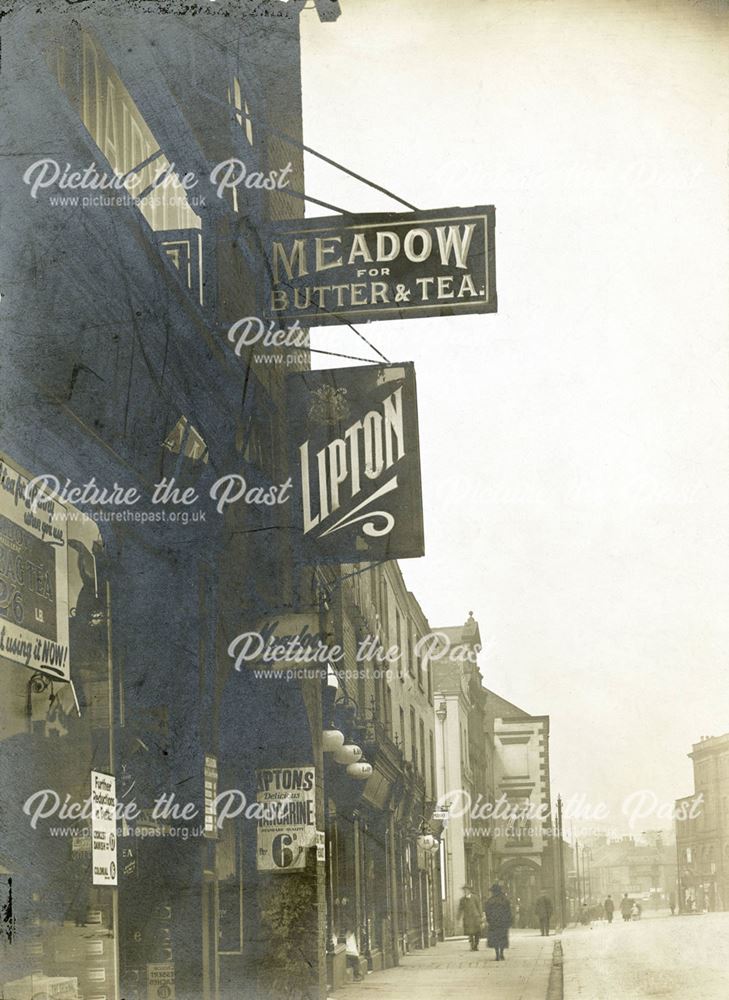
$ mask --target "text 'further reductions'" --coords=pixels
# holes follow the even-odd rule
[[[117,807],[116,790],[116,782],[114,777],[100,772],[91,771],[91,791],[92,881],[95,886],[117,885],[117,859],[116,814]]]
[[[266,293],[265,316],[278,322],[298,319],[305,325],[312,326],[397,319],[495,312],[497,308],[494,243],[495,211],[492,205],[465,209],[456,208],[414,212],[335,216],[275,223],[270,234],[271,283]]]
[[[297,373],[288,377],[290,434],[292,452],[293,486],[298,521],[305,537],[313,542],[312,560],[347,563],[423,556],[424,550],[422,500],[415,370],[411,362],[397,365],[376,365]]]

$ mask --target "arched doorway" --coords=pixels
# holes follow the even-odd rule
[[[537,897],[542,887],[541,882],[541,866],[530,858],[514,858],[503,861],[498,870],[498,878],[504,886],[512,906],[514,927],[537,927],[538,923],[535,911],[535,905]]]

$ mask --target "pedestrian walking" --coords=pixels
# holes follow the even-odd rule
[[[631,920],[632,902],[625,892],[622,901],[621,899],[620,908],[623,920],[627,922]]]
[[[487,946],[495,949],[496,955],[496,961],[505,960],[504,951],[509,945],[509,929],[512,924],[512,915],[510,903],[503,893],[502,887],[496,883],[491,886],[491,895],[485,905],[484,910],[487,923]]]
[[[675,896],[672,891],[669,896],[669,905],[672,917],[674,915],[676,904],[676,900]]]
[[[553,905],[551,899],[547,894],[545,890],[542,890],[539,895],[536,901],[535,908],[539,923],[540,929],[541,936],[549,936],[550,922],[553,909]]]
[[[482,926],[482,917],[479,900],[474,896],[471,885],[466,885],[462,887],[463,894],[458,907],[458,916],[463,922],[464,934],[468,936],[471,950],[477,952]]]
[[[609,924],[612,923],[615,906],[610,894],[609,893],[603,904],[603,909],[605,918]]]

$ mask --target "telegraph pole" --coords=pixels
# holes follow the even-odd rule
[[[566,892],[564,862],[563,845],[563,830],[562,807],[562,800],[560,795],[557,796],[557,835],[558,865],[557,869],[559,886],[559,904],[561,929],[564,929],[566,925]]]

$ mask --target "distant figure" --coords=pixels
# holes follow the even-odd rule
[[[628,922],[631,918],[632,902],[629,898],[627,893],[624,893],[623,899],[621,900],[620,907],[621,913],[624,921]]]
[[[463,894],[458,907],[458,915],[463,921],[464,934],[468,936],[471,950],[477,952],[480,938],[482,920],[479,902],[473,894],[471,886],[465,885],[463,889]]]
[[[579,919],[581,924],[587,926],[590,922],[590,915],[589,910],[587,906],[586,901],[583,901],[580,911]]]
[[[487,946],[495,948],[496,956],[496,961],[505,960],[504,951],[509,945],[509,929],[512,923],[512,916],[510,903],[503,894],[502,887],[498,884],[493,884],[491,888],[491,895],[485,905],[484,910],[488,925],[487,934]]]
[[[603,909],[605,917],[608,923],[612,923],[615,906],[613,901],[611,895],[608,895],[605,900],[603,905]]]
[[[669,906],[672,916],[674,915],[676,906],[676,901],[674,893],[670,893],[669,898]]]
[[[637,903],[638,902],[633,902],[630,913],[630,918],[633,920],[638,920],[640,917],[640,908]]]
[[[543,889],[536,900],[535,909],[540,927],[540,932],[542,936],[549,936],[550,922],[553,909],[552,901]]]

